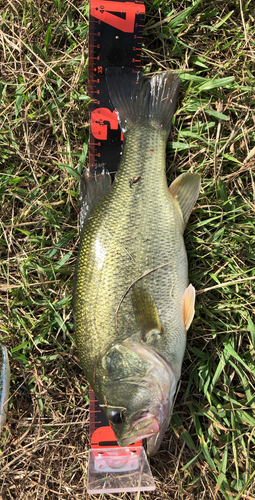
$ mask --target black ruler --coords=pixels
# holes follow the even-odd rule
[[[104,0],[90,0],[89,34],[89,95],[92,99],[90,106],[90,143],[89,166],[91,176],[95,173],[98,167],[106,167],[113,175],[118,169],[123,138],[118,123],[118,119],[110,100],[105,77],[105,69],[109,67],[127,67],[132,68],[135,74],[140,70],[142,41],[145,15],[145,7],[142,0],[126,1]],[[116,439],[103,411],[100,407],[94,392],[90,387],[90,437],[91,447],[117,446]]]
[[[90,104],[90,154],[89,158],[90,170],[97,166],[104,166],[112,173],[116,172],[118,168],[123,137],[119,128],[117,116],[110,101],[105,78],[105,68],[110,67],[130,67],[136,72],[140,70],[142,42],[145,12],[145,6],[141,0],[129,1],[107,1],[91,0],[90,5],[89,40],[89,95],[93,100]]]

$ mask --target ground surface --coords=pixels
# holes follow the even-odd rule
[[[78,248],[78,179],[83,166],[87,165],[88,121],[87,71],[88,63],[88,3],[63,0],[29,1],[0,1],[0,49],[1,55],[0,124],[0,329],[9,351],[11,366],[11,394],[8,419],[0,439],[0,498],[4,500],[68,499],[75,500],[86,498],[86,472],[88,452],[88,385],[84,379],[75,348],[71,301],[74,266]],[[157,487],[153,493],[119,495],[124,499],[197,499],[255,499],[255,406],[254,327],[255,278],[254,225],[255,191],[254,171],[255,165],[255,57],[254,2],[189,1],[183,2],[154,0],[146,3],[146,25],[142,55],[143,69],[150,73],[168,68],[179,71],[182,82],[179,104],[167,152],[168,179],[189,169],[202,175],[201,193],[185,235],[190,265],[190,280],[197,289],[196,316],[189,332],[181,384],[172,421],[160,451],[150,463]]]

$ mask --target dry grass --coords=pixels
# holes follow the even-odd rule
[[[0,499],[63,499],[77,500],[86,498],[86,474],[89,440],[88,425],[89,419],[88,388],[76,356],[71,302],[74,265],[78,248],[78,178],[87,159],[88,131],[87,65],[88,61],[88,4],[63,0],[29,2],[13,0],[0,2],[0,40],[1,62],[0,109],[0,191],[1,205],[0,238],[0,329],[10,353],[12,379],[9,415],[0,440]],[[146,72],[170,67],[181,72],[182,92],[167,156],[172,175],[190,169],[201,173],[203,180],[202,192],[186,233],[191,282],[195,284],[198,294],[195,319],[189,335],[181,385],[171,426],[157,455],[150,463],[157,487],[154,493],[111,495],[108,498],[206,500],[254,499],[255,439],[254,389],[255,381],[254,358],[255,328],[253,324],[255,263],[254,245],[255,169],[254,21],[255,11],[252,2],[156,2],[146,2],[147,15],[142,64]]]

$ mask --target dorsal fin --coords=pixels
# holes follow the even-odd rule
[[[80,232],[81,232],[85,219],[88,215],[92,209],[100,200],[106,193],[110,189],[111,183],[111,177],[109,171],[104,167],[94,167],[91,172],[89,169],[84,171],[81,177],[80,188]]]
[[[196,201],[198,197],[201,183],[201,179],[199,174],[195,173],[188,172],[182,174],[175,179],[170,186],[169,189],[170,194],[177,200],[181,209],[185,225],[187,223],[189,216]]]

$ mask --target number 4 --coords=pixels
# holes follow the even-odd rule
[[[137,4],[133,2],[121,2],[109,0],[91,0],[91,15],[100,20],[118,29],[123,32],[130,33],[134,32],[135,18],[136,14],[145,14],[145,8],[144,4]],[[113,12],[125,14],[125,19],[121,18],[111,12]]]

